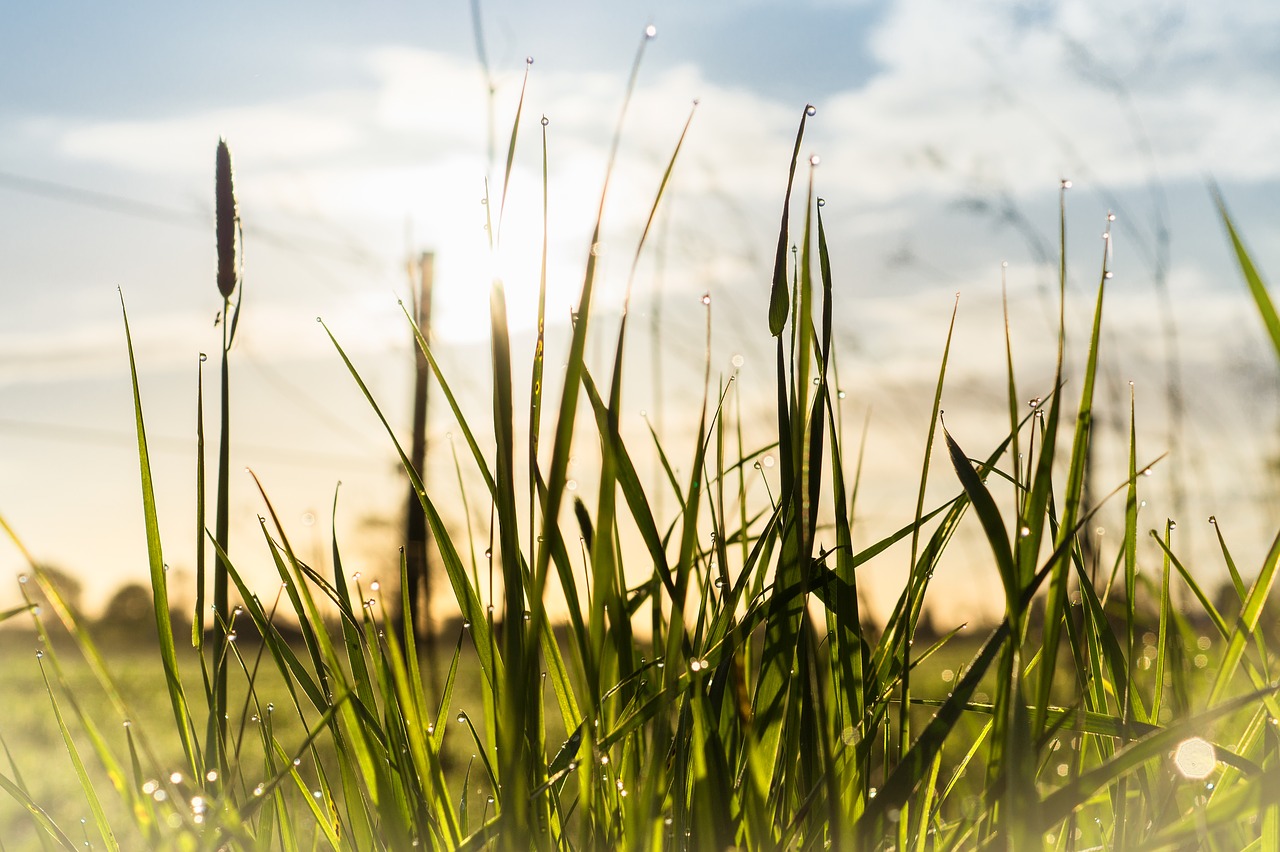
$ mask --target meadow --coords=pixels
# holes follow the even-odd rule
[[[155,628],[151,647],[99,641],[34,560],[21,585],[44,595],[3,617],[34,619],[38,649],[5,647],[4,689],[15,709],[0,724],[5,743],[3,848],[318,849],[1259,849],[1280,849],[1280,749],[1276,646],[1263,621],[1280,556],[1278,536],[1259,565],[1236,565],[1226,535],[1217,537],[1233,593],[1224,605],[1198,583],[1172,544],[1172,523],[1150,530],[1138,514],[1152,458],[1142,456],[1130,411],[1129,454],[1122,470],[1094,470],[1091,442],[1111,255],[1106,244],[1097,273],[1091,337],[1070,348],[1060,319],[1055,380],[1027,405],[1012,346],[993,370],[1007,386],[1007,427],[977,448],[947,432],[941,402],[952,338],[945,339],[921,464],[899,473],[920,483],[915,510],[891,536],[862,549],[852,545],[861,448],[841,436],[831,317],[837,282],[818,197],[799,151],[813,107],[803,108],[787,173],[766,326],[776,354],[770,442],[750,446],[735,415],[738,381],[701,364],[703,399],[687,434],[630,446],[618,430],[628,337],[626,313],[609,341],[613,368],[600,374],[587,369],[600,223],[588,247],[559,398],[544,397],[544,338],[530,354],[511,350],[502,281],[491,286],[492,419],[480,425],[464,416],[421,328],[416,339],[467,448],[460,463],[483,482],[490,528],[459,532],[443,516],[455,493],[427,489],[385,417],[386,433],[415,492],[460,622],[436,641],[440,678],[427,678],[409,610],[407,558],[395,589],[347,572],[335,538],[325,574],[301,559],[263,488],[261,539],[280,577],[275,589],[249,588],[228,539],[229,402],[242,297],[242,234],[227,144],[216,147],[217,293],[225,320],[218,376],[210,433],[215,463],[206,480],[203,425],[200,435],[196,604],[189,630],[174,621],[150,468],[142,393],[130,352]],[[927,636],[920,626],[934,572],[959,558],[951,544],[961,523],[980,527],[1005,613],[992,629]],[[859,593],[859,579],[894,544],[910,548],[912,570],[888,619],[873,622]],[[1223,223],[1269,336],[1280,355],[1280,318],[1220,199]],[[571,448],[585,440],[599,445],[598,488],[582,494],[568,488]],[[1123,507],[1124,533],[1100,545],[1087,534],[1101,505]],[[953,497],[928,505],[929,458],[950,460]],[[69,754],[73,789],[40,770],[51,744]],[[1066,225],[1059,225],[1059,316],[1067,314]],[[380,418],[382,410],[334,334],[333,349]],[[647,220],[654,224],[681,150],[675,145]],[[1139,542],[1161,547],[1161,570],[1139,570]],[[665,475],[649,484],[636,466],[656,456]],[[517,110],[505,156],[509,179],[522,117]],[[544,603],[553,586],[568,604],[563,622]],[[485,206],[499,234],[506,189]],[[529,410],[515,410],[516,385],[528,386]]]

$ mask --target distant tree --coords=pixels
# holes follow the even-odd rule
[[[153,642],[156,635],[152,592],[150,587],[134,582],[120,587],[111,598],[97,624],[99,634],[108,639],[134,642],[141,641]]]
[[[125,623],[140,621],[151,621],[153,617],[152,589],[139,583],[129,583],[119,588],[109,601],[102,615],[101,621]]]

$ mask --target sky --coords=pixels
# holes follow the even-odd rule
[[[910,519],[946,325],[959,305],[944,402],[950,430],[975,454],[997,443],[1004,391],[1001,278],[1004,274],[1021,391],[1041,397],[1053,372],[1059,182],[1067,178],[1068,320],[1076,344],[1093,303],[1108,211],[1117,215],[1104,336],[1100,479],[1119,484],[1130,380],[1135,384],[1142,452],[1161,456],[1144,524],[1176,517],[1209,578],[1224,573],[1208,546],[1210,513],[1239,536],[1237,559],[1256,566],[1280,521],[1273,460],[1280,456],[1280,379],[1214,212],[1208,185],[1217,182],[1263,271],[1280,269],[1280,9],[1266,2],[978,2],[837,0],[608,4],[579,2],[366,3],[26,4],[9,12],[0,40],[0,512],[35,556],[80,578],[91,610],[122,582],[146,580],[146,554],[121,299],[127,307],[153,458],[167,560],[178,577],[189,577],[197,535],[194,495],[198,353],[218,352],[211,179],[217,139],[230,142],[245,233],[244,315],[233,355],[233,470],[254,470],[305,555],[323,565],[333,519],[348,562],[387,572],[404,497],[392,446],[316,320],[321,317],[357,365],[402,438],[408,429],[410,339],[398,301],[407,297],[407,259],[436,252],[433,343],[466,411],[487,416],[489,279],[504,279],[516,352],[531,353],[542,229],[542,140],[546,116],[550,358],[575,306],[608,156],[633,60],[650,25],[603,215],[597,327],[616,325],[637,240],[686,118],[694,117],[635,281],[635,333],[623,434],[644,440],[646,414],[673,442],[689,432],[705,355],[703,293],[711,293],[713,374],[726,377],[739,359],[745,411],[766,412],[771,376],[765,304],[790,151],[804,106],[813,104],[802,150],[821,159],[811,171],[831,242],[845,423],[853,441],[867,422],[866,499],[857,534],[866,545]],[[233,536],[251,577],[271,578],[256,517],[266,508],[247,474],[233,481]],[[975,561],[946,579],[956,617],[990,615],[989,570]],[[500,205],[503,160],[525,74],[528,81],[496,258],[488,249],[485,216]],[[433,400],[429,480],[453,483],[450,420]],[[877,600],[892,602],[903,572],[889,567],[866,584]],[[943,500],[956,488],[943,459],[931,471],[931,495]],[[18,549],[2,544],[0,577],[24,570]],[[460,498],[447,498],[457,523],[466,522]],[[603,336],[588,353],[603,367]],[[2,582],[0,604],[19,597]]]

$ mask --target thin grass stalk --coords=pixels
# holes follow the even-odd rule
[[[237,259],[237,237],[240,225],[233,185],[230,150],[225,140],[220,139],[217,149],[215,177],[217,272],[217,286],[223,301],[221,315],[220,412],[217,495],[215,501],[215,539],[222,553],[229,553],[229,516],[230,394],[228,357],[239,315],[240,303],[236,303],[233,317],[231,300],[240,281]],[[213,641],[211,650],[214,670],[211,722],[207,735],[206,752],[221,775],[225,776],[228,767],[225,749],[227,713],[228,579],[226,564],[219,559],[214,566]]]

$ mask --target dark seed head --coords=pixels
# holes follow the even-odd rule
[[[220,138],[217,149],[215,187],[217,263],[217,279],[218,289],[224,298],[230,298],[237,284],[236,252],[236,231],[237,211],[232,179],[231,157],[226,141]]]

